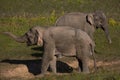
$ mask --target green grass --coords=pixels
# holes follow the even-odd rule
[[[35,47],[37,46],[28,47],[23,43],[24,44],[18,43],[16,42],[7,36],[3,35],[2,32],[7,31],[13,32],[14,34],[19,35],[23,35],[29,28],[37,25],[44,26],[49,26],[54,25],[55,22],[58,17],[68,12],[78,11],[83,12],[92,12],[96,10],[101,10],[105,12],[109,21],[109,27],[110,35],[112,40],[112,44],[108,44],[108,43],[105,36],[103,31],[99,29],[95,33],[96,51],[97,51],[96,55],[98,60],[107,61],[109,61],[120,60],[120,23],[120,17],[119,0],[19,0],[0,0],[0,60],[9,59],[17,59],[24,60],[33,59],[33,58],[37,59],[40,57],[33,57],[32,54],[40,54],[43,52],[30,49]],[[54,76],[55,75],[45,77],[40,79],[38,78],[35,79],[38,80],[85,80],[120,80],[120,75],[119,71],[112,71],[104,69],[101,69],[96,73],[91,74],[87,75],[74,73],[68,74],[70,75]]]
[[[110,17],[114,18],[118,20],[120,19],[119,12],[120,14],[120,11],[119,6],[120,8],[119,2],[120,4],[119,0],[113,0],[115,1],[111,0],[51,0],[53,1],[49,0],[21,0],[22,1],[16,0],[10,0],[12,1],[6,0],[0,0],[0,11],[1,17],[12,16],[26,16],[26,17],[42,15],[49,15],[53,10],[57,11],[55,12],[60,15],[63,12],[71,12],[75,11],[88,12],[92,12],[96,10],[103,10],[109,18]]]
[[[68,76],[69,75],[59,76],[51,76],[45,77],[41,79],[37,79],[40,80],[57,80],[55,79],[60,80],[120,80],[120,78],[119,74],[113,73],[103,72],[105,73],[101,72],[103,73],[95,74],[97,73],[93,74],[89,74],[87,75],[83,74],[79,74],[73,73]]]
[[[98,54],[105,57],[105,58],[108,57],[113,57],[120,56],[119,52],[120,54],[120,49],[119,51],[120,47],[120,38],[118,37],[120,33],[120,26],[113,26],[111,27],[110,25],[109,29],[112,41],[112,44],[108,44],[108,43],[105,36],[103,31],[100,30],[96,31],[95,35],[96,49],[98,51],[97,55]],[[101,58],[103,58],[102,56]]]

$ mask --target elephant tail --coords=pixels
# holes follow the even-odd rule
[[[94,49],[95,45],[94,44],[90,44],[90,47],[91,51],[90,51],[93,58],[95,71],[97,71],[96,61],[95,52],[94,54]]]

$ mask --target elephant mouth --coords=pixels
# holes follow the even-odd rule
[[[27,46],[31,46],[36,45],[38,44],[36,43],[27,42]]]
[[[104,28],[103,27],[102,25],[96,25],[96,29],[100,28]]]
[[[96,30],[97,29],[100,27],[96,26]]]

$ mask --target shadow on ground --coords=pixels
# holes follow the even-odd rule
[[[31,48],[32,50],[39,51],[44,51],[44,47],[37,47],[39,46]]]
[[[39,53],[33,53],[30,55],[37,58],[41,58],[43,55],[44,48],[42,47],[34,47],[30,49],[37,51],[42,51]]]
[[[32,75],[37,75],[41,73],[41,70],[40,72],[41,68],[41,61],[42,63],[41,59],[36,59],[38,60],[34,59],[36,60],[15,60],[11,59],[13,60],[7,59],[6,60],[2,60],[0,63],[4,63],[17,64],[22,64],[26,65],[30,73],[34,74]],[[73,70],[73,68],[69,66],[65,63],[60,61],[57,61],[57,72],[62,73],[71,73]],[[50,68],[47,70],[51,71]]]
[[[41,53],[32,53],[31,56],[34,57],[38,58],[42,58],[43,54]]]

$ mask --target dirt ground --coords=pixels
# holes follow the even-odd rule
[[[41,60],[32,60],[22,61],[20,62],[19,60],[19,64],[17,60],[5,60],[1,62],[0,63],[0,79],[4,78],[8,79],[6,78],[10,79],[8,78],[14,78],[18,77],[27,79],[34,78],[38,75],[40,74]],[[57,69],[59,73],[69,73],[73,72],[73,69],[77,69],[78,67],[78,63],[75,59],[74,61],[67,62],[67,64],[59,61],[57,63]],[[109,70],[115,70],[120,71],[120,60],[115,60],[117,61],[103,61],[105,62],[101,61],[97,61],[97,65],[98,69],[101,68],[103,68]],[[89,64],[91,72],[93,72],[93,61],[91,60],[90,59]],[[64,68],[60,69],[62,68],[59,66],[64,66]],[[28,61],[30,62],[27,62]]]

